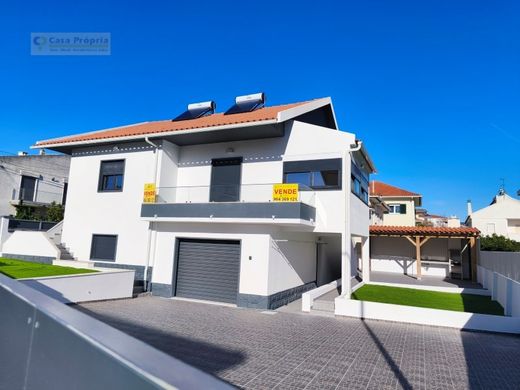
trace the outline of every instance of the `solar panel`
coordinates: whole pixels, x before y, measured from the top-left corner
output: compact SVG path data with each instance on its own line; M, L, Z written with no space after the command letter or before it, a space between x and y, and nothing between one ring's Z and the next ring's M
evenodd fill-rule
M228 115L253 111L260 108L264 106L265 100L264 93L257 93L257 94L238 96L235 100L235 104L226 111L223 115Z
M171 120L173 121L190 120L202 117L214 113L216 105L213 101L204 102L189 104L186 111Z

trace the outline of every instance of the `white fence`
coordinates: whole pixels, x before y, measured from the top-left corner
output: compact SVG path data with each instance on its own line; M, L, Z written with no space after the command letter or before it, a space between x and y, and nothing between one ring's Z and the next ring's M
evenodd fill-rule
M478 282L482 284L483 287L491 291L492 299L495 300L501 304L507 316L520 317L520 283L499 273L479 265L478 268Z
M488 251L481 251L480 254L479 265L491 271L496 272L508 278L515 280L516 282L520 282L520 252L510 252Z

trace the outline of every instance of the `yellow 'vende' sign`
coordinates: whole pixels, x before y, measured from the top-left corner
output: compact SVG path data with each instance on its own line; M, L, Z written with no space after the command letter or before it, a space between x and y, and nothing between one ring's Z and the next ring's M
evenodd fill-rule
M155 183L147 183L144 185L143 202L146 203L155 203L156 201L156 187Z
M273 192L272 197L273 201L284 202L294 202L298 201L299 194L298 191L298 184L273 184Z

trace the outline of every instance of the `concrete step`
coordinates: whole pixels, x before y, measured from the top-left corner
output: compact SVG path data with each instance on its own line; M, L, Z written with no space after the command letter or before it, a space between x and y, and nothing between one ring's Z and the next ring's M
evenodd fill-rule
M312 310L322 311L334 313L335 307L334 301L315 300L312 306Z

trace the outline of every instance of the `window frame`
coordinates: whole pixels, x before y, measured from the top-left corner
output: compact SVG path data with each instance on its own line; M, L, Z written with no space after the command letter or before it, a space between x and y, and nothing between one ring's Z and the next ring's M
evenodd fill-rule
M92 261L116 262L117 255L118 241L118 235L116 234L101 234L93 233L91 238L90 259ZM115 237L115 241L114 254L113 259L109 259L97 258L93 257L94 243L94 241L96 237Z
M126 159L115 159L111 160L100 160L99 172L98 183L98 188L97 193L112 193L123 192L124 188L125 177L126 169ZM112 162L122 162L123 166L122 173L121 175L103 175L103 164ZM107 189L103 188L104 183L105 181L105 177L111 177L112 176L116 177L121 176L121 189Z

